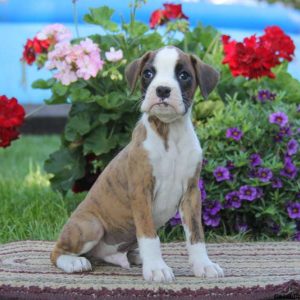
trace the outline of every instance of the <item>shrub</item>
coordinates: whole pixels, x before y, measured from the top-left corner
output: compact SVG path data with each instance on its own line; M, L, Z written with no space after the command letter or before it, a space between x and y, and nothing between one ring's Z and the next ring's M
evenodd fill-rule
M206 124L200 124L197 128L197 132L205 153L205 162L203 168L202 177L204 181L205 189L203 208L204 224L211 227L216 227L215 232L233 234L242 231L249 231L257 236L265 235L269 236L288 237L295 235L296 225L295 219L300 218L300 212L299 208L294 208L294 217L289 211L293 204L299 202L300 192L299 174L298 169L300 165L300 154L298 150L300 118L296 105L285 104L279 95L274 101L262 102L252 99L242 103L236 95L235 99L228 97L228 102L223 111L217 112L214 117L209 119Z

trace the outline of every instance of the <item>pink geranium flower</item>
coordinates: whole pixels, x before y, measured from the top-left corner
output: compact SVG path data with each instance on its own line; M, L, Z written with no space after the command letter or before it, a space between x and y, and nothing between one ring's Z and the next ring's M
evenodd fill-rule
M116 50L112 47L111 47L109 52L105 52L106 59L111 62L116 62L122 59L123 57L123 53L121 49L120 50Z
M101 58L100 54L100 50L97 44L96 44L91 40L87 38L78 44L74 45L67 41L56 44L54 49L48 55L48 60L45 66L49 69L56 69L57 73L53 76L60 81L65 85L69 85L71 83L76 81L80 78L88 80L92 77L96 77L99 71L102 70L104 62Z
M70 30L68 28L61 24L55 23L57 24L52 24L45 27L37 34L37 38L41 40L50 39L55 41L56 43L59 42L66 40L70 40L72 38L72 34Z

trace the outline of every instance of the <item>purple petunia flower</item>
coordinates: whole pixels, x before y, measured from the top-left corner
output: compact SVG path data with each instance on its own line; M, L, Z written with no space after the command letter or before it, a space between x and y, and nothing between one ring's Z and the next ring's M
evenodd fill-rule
M263 190L263 189L258 187L257 189L256 187L256 199L259 198L260 198L264 195Z
M278 235L280 231L280 225L276 223L273 221L269 226L271 230L273 233L273 234Z
M269 182L270 180L273 176L273 174L271 170L267 168L259 168L257 173L258 177L261 182Z
M203 167L208 164L208 160L207 159L203 159L202 161L202 165Z
M300 241L300 231L297 231L294 236L294 240L296 241Z
M249 226L245 223L240 223L238 222L235 226L235 227L237 231L242 233L246 232L249 228Z
M222 204L217 200L213 200L215 201L207 201L203 202L204 210L204 212L207 212L212 215L216 215L222 208Z
M284 137L280 134L278 134L274 136L273 139L275 143L279 143L282 142L283 138Z
M240 186L239 193L240 199L244 200L251 201L255 200L257 196L257 192L256 188L251 186L246 185L241 187Z
M279 134L281 137L288 136L288 137L292 135L292 131L290 126L283 126L285 127L281 127L279 131Z
M233 127L235 128L228 128L226 132L226 137L229 138L233 139L237 141L238 141L242 138L243 134L243 132L237 128Z
M273 101L274 100L276 99L277 94L275 93L270 93L269 100Z
M259 166L262 164L262 160L259 154L257 153L255 153L251 155L250 158L250 164L252 167Z
M240 195L239 197L239 192L235 191L229 193L225 196L226 204L226 208L240 208L242 203L241 202Z
M277 178L273 178L271 181L272 183L272 187L275 188L282 188L283 186L282 180L280 178L276 177Z
M221 218L219 214L220 210L223 208L220 202L216 200L214 201L207 201L203 202L203 209L204 207L203 214L203 218L204 224L208 226L215 227L219 226Z
M299 219L300 217L300 202L295 202L297 203L289 203L287 207L287 211L290 218L293 219Z
M231 179L230 178L230 173L228 169L224 167L222 167L220 166L216 168L213 173L215 177L215 179L219 182L227 180Z
M280 171L280 175L281 175L290 179L294 179L297 175L297 169L295 165L293 163L291 158L290 157L286 157L285 160L284 168Z
M278 126L283 127L287 125L289 120L288 121L288 117L285 113L281 112L274 112L276 113L272 113L269 117L269 121L270 123L280 125Z
M170 225L173 227L177 225L181 224L181 218L179 213L177 210L177 212L173 218L171 219L170 220Z
M206 212L204 212L203 215L203 220L205 225L212 227L218 227L220 225L220 221L221 219L220 215L212 215Z
M276 94L274 93L272 93L268 90L259 90L257 96L257 100L263 103L264 103L268 100L272 101L276 98Z
M204 181L201 179L198 181L198 187L201 193L201 200L204 201L206 200L207 195L206 193Z
M230 160L227 160L226 164L226 168L229 170L231 170L235 168L234 162Z
M300 199L300 192L296 193L296 198L299 199ZM299 222L299 224L300 224L300 223Z
M287 147L287 153L290 157L291 156L296 154L298 150L298 145L299 147L298 142L294 139L292 139L288 142Z
M300 103L297 107L297 112L300 112Z
M250 169L249 174L249 178L256 178L258 175L257 169Z

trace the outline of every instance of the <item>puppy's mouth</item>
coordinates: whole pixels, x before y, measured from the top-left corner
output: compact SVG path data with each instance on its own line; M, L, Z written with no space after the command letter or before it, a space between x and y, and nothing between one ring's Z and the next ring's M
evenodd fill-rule
M164 101L161 101L161 102L153 104L150 108L150 110L154 107L156 106L164 108L162 107L169 107L170 106L174 108L172 105Z

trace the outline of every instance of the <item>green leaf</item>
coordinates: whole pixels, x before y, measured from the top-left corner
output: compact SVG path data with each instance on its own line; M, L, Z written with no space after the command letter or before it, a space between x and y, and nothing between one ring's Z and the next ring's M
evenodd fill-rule
M130 33L131 37L138 37L142 38L143 35L148 31L149 31L149 27L145 24L141 22L135 20L132 27L131 24L123 24L123 29Z
M57 190L64 193L71 189L75 181L76 180L83 177L85 173L85 162L84 158L81 153L81 151L75 150L77 151L72 151L66 148L64 148L55 152L50 155L49 159L47 159L44 166L46 171L55 175L54 177L50 179L53 189Z
M110 114L106 113L101 113L99 116L98 120L103 124L106 124L108 121L113 120L117 120L119 118L119 114L115 113Z
M79 89L83 88L87 86L87 82L84 80L78 80L70 84L71 89Z
M40 79L33 82L31 86L33 87L31 88L40 89L50 89L56 81L54 78L50 78L52 79L46 80Z
M276 207L272 206L270 206L266 208L263 212L265 214L273 216L277 214L277 210Z
M121 94L117 92L113 92L109 94L107 94L104 96L100 96L98 95L93 97L92 99L96 101L99 105L106 109L112 109L116 108L120 106L124 103L124 96Z
M88 22L87 23L99 25L103 27L103 28L112 32L117 32L118 30L118 24L113 22L110 20L114 12L115 11L107 6L103 6L99 8L90 8L90 14L86 14L84 17L84 21Z
M87 137L84 142L84 154L93 153L97 155L107 153L117 145L117 136L108 136L108 131L106 127L102 126L100 126L93 130Z
M66 140L70 141L74 141L79 137L77 136L82 136L88 133L91 129L90 118L91 115L87 112L80 112L75 115L69 119L65 128L65 136Z
M286 72L283 72L278 74L277 78L275 79L275 83L278 89L282 89L283 87L286 92L286 101L292 103L300 103L300 83L297 79L293 78L290 74Z
M67 92L68 90L68 86L61 84L63 83L57 82L53 85L52 89L53 93L54 93L60 96L64 96Z
M72 102L90 102L92 101L91 94L89 90L84 88L75 88L71 90L71 94L70 97Z
M53 93L51 97L48 99L46 99L44 100L46 104L52 105L55 104L62 104L67 103L67 96L61 96Z

